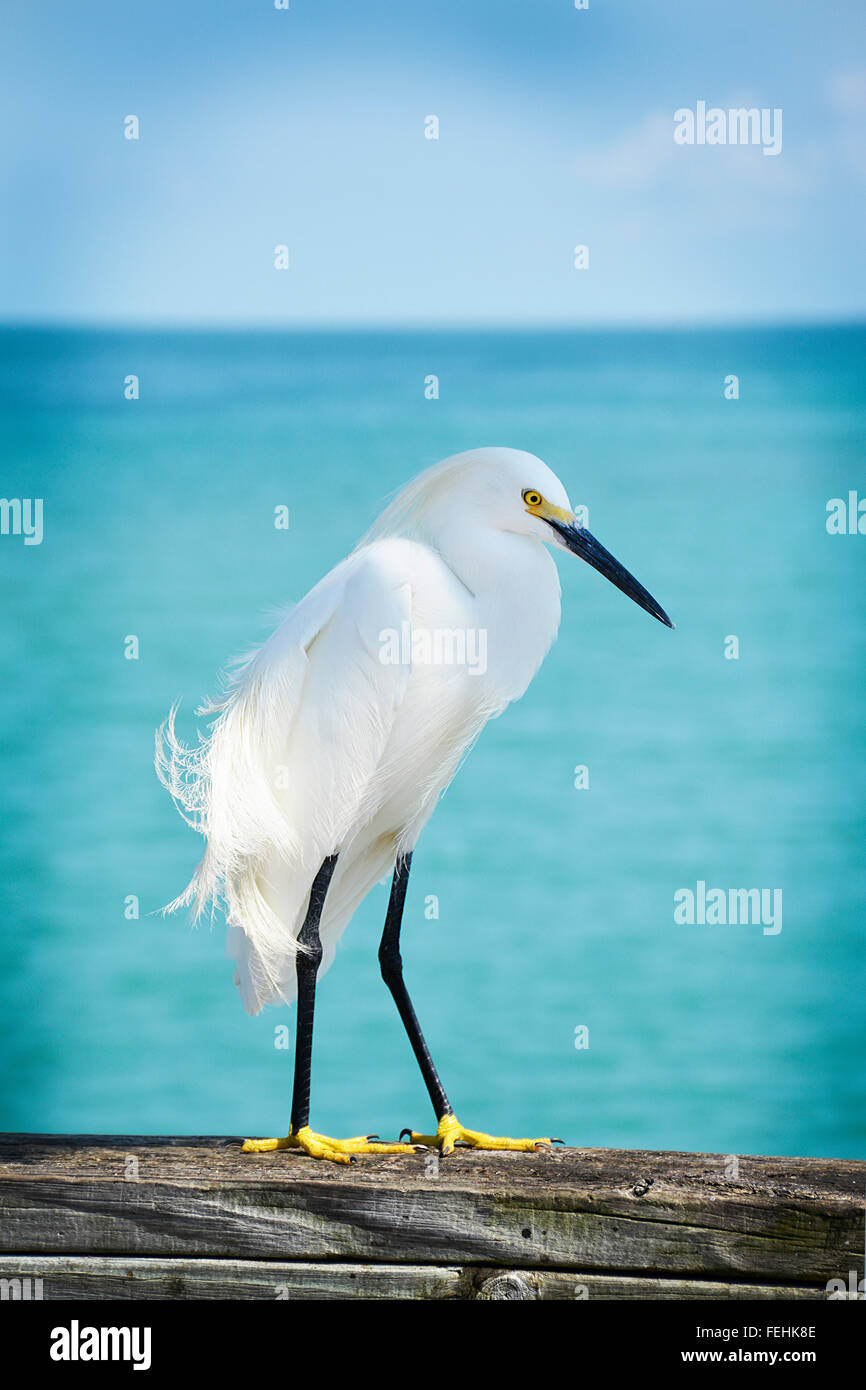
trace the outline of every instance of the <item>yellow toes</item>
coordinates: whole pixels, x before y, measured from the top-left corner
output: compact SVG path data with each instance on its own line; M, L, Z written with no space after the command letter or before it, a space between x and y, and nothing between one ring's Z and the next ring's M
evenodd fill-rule
M342 1152L368 1154L390 1154L413 1153L417 1150L411 1143L385 1142L370 1139L364 1135L342 1140L327 1140L330 1145Z
M523 1152L533 1152L542 1147L551 1147L555 1141L548 1137L534 1138L515 1138L491 1136L485 1133L464 1128L452 1113L441 1118L435 1135L425 1135L410 1131L411 1143L438 1148L443 1157L453 1152L456 1143L460 1143L475 1149Z
M357 1155L393 1155L415 1153L418 1146L438 1149L443 1157L450 1155L457 1144L479 1150L523 1152L533 1152L561 1141L547 1137L531 1138L500 1137L464 1128L452 1113L441 1117L434 1136L405 1130L410 1142L381 1142L374 1136L355 1136L344 1139L336 1139L316 1133L306 1126L282 1138L248 1139L242 1145L242 1152L270 1152L282 1149L300 1150L312 1157L342 1164L355 1163Z
M366 1136L356 1136L345 1139L335 1139L321 1135L304 1126L295 1135L291 1130L286 1137L281 1138L246 1140L242 1146L242 1152L269 1152L281 1149L291 1149L300 1150L312 1157L343 1164L354 1162L357 1154L369 1154L380 1155L414 1153L416 1148L410 1143L389 1143L371 1140Z
M331 1140L312 1131L310 1127L306 1126L298 1130L297 1136L293 1136L296 1141L295 1146L301 1149L311 1157L328 1160L336 1163L347 1164L353 1160L349 1152L343 1152L335 1146L340 1142Z
M543 1147L552 1147L552 1141L549 1137L531 1138L516 1138L491 1136L482 1132L464 1131L463 1140L473 1148L489 1150L501 1150L521 1152L534 1152Z
M242 1146L242 1152L263 1152L292 1147L291 1136L280 1138L256 1139L246 1139Z

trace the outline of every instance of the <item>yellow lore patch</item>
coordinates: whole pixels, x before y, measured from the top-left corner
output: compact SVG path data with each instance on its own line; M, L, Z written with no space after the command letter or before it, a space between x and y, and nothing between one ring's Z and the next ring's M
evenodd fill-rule
M575 517L573 513L548 502L538 491L531 489L526 489L522 495L528 512L547 521L554 521L567 525L574 523Z

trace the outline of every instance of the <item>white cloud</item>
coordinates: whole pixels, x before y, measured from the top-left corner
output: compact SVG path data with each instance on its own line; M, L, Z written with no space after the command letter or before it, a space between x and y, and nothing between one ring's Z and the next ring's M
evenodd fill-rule
M831 104L839 112L850 115L866 114L866 68L833 74L828 85L828 91Z
M667 112L654 111L604 145L578 157L574 167L579 183L600 189L681 196L729 209L731 221L741 225L764 221L780 202L789 205L812 195L822 180L822 165L832 152L813 141L796 149L784 143L780 155L767 160L759 146L676 146L673 137L673 109ZM740 99L717 103L725 109L759 105L754 99Z
M605 146L579 156L576 169L578 178L598 186L633 189L644 188L657 182L661 174L673 164L677 153L672 138L672 114L654 112Z

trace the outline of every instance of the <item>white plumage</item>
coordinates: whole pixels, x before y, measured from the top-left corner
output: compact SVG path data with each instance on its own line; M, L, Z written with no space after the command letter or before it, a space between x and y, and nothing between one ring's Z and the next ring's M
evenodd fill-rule
M286 615L270 638L235 671L224 696L198 712L215 716L208 737L191 750L176 739L173 709L157 738L157 771L187 819L207 840L205 854L186 890L168 910L193 903L197 914L224 899L229 927L227 950L237 962L236 980L248 1013L295 997L297 940L315 874L327 855L340 853L320 925L324 972L332 962L339 937L365 894L393 869L398 853L411 849L468 748L489 718L523 693L556 635L561 610L557 569L543 542L555 540L546 522L529 514L520 494L530 486L563 511L570 508L563 485L537 457L511 449L482 449L447 460L419 476L396 497L355 551L331 571ZM383 660L383 633L484 633L486 664Z
M488 448L456 456L421 475L398 495L353 553L331 571L285 618L267 642L240 665L222 698L199 712L213 715L209 736L190 750L176 739L174 709L157 735L157 770L187 819L207 840L206 852L187 889L170 907L194 903L197 914L225 899L229 953L237 962L236 978L247 1011L298 998L291 1119L288 1135L245 1141L245 1153L292 1149L337 1163L355 1162L360 1154L412 1154L420 1144L448 1156L458 1143L478 1149L528 1152L561 1140L497 1136L464 1127L457 1119L429 1051L403 976L400 933L412 852L423 827L484 723L522 695L557 634L561 591L548 543L577 554L663 623L672 626L662 608L575 518L561 482L537 457L520 451ZM436 1115L435 1135L408 1130L408 1142L380 1142L367 1134L334 1140L309 1126L316 979L332 962L341 933L370 887L394 870L379 954L382 975L400 1014Z

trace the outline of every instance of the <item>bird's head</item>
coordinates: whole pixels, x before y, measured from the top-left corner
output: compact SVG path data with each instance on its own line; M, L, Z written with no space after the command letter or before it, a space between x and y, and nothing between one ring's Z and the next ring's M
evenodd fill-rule
M449 489L458 485L462 504L499 529L533 537L577 556L596 569L647 612L669 627L674 626L667 614L643 586L595 538L576 518L563 483L542 460L527 452L504 448L485 448L456 456L440 466L442 480L448 479Z

